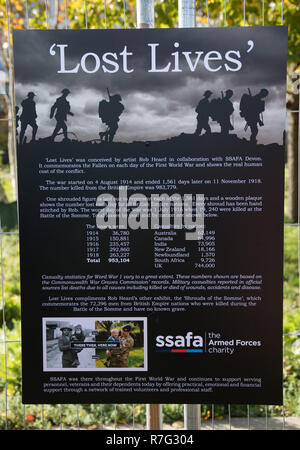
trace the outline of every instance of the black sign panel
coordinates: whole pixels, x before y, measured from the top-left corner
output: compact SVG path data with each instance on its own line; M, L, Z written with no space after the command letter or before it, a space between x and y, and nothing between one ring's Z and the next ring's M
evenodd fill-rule
M285 112L287 28L283 27L246 27L226 29L14 31L14 39L21 272L23 365L23 403L170 403L282 403L282 280Z

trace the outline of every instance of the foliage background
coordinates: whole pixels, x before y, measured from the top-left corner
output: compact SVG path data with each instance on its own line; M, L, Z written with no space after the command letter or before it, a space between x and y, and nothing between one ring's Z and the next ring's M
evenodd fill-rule
M9 132L8 122L0 121L0 197L2 225L9 234L1 234L1 275L3 279L0 292L2 300L0 315L0 429L47 429L61 427L83 427L91 429L110 424L146 424L145 405L30 405L24 406L21 402L21 356L20 341L21 337L20 308L19 259L18 234L12 177L12 156L8 156ZM0 0L0 60L8 72L10 67L11 53L8 29L17 28L128 28L136 27L136 2L132 0L103 0L87 0L87 10L83 0L50 0L42 1ZM300 63L300 0L246 0L196 0L196 26L241 26L287 24L289 28L288 68L289 74L289 89ZM284 336L283 340L284 358L284 415L300 416L300 401L299 397L300 377L300 338L297 334L300 328L299 293L299 226L286 225L285 230L284 263ZM178 27L177 1L173 0L155 1L155 27ZM230 409L231 417L238 417L274 415L282 415L282 407L266 407L262 405L253 405L248 409L247 405L231 405ZM183 405L163 404L163 418L165 423L182 425L183 417ZM201 405L202 420L221 419L228 415L228 405ZM11 116L9 94L13 94L12 86L8 86L7 93L0 93L0 120ZM286 189L291 180L286 176ZM290 221L286 215L286 222Z

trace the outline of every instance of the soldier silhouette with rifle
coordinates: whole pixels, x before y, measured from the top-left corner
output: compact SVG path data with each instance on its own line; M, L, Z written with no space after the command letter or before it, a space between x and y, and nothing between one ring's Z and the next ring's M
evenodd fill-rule
M111 96L108 89L107 90L109 101L104 99L99 102L98 113L103 123L107 125L106 131L98 133L102 142L106 142L111 143L113 140L118 128L118 124L120 117L124 110L124 105L121 103L122 99L120 95L116 94Z
M53 141L58 134L62 128L64 136L64 140L68 140L67 131L67 127L66 123L68 115L75 116L71 111L70 103L66 99L70 93L69 89L66 88L61 91L63 95L56 99L56 101L51 108L50 113L51 120L54 116L57 122L56 126L51 137Z

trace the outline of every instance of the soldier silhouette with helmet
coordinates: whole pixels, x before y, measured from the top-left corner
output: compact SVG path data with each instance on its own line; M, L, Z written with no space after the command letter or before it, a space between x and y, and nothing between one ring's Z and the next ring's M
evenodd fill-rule
M54 140L57 135L58 135L60 130L62 129L65 140L68 140L67 131L67 125L66 123L68 115L75 116L71 111L70 103L66 99L70 93L69 89L66 88L61 91L63 95L56 99L56 101L51 108L50 113L51 120L54 116L57 122L56 126L51 137Z
M35 93L29 92L26 99L21 102L22 109L22 113L20 116L21 127L19 144L20 142L21 146L24 142L24 138L27 127L29 124L32 128L32 141L35 141L37 131L38 127L36 123L37 114L36 111L36 105L34 99Z
M98 133L102 142L107 142L111 143L113 140L118 128L118 124L120 117L124 110L124 105L121 103L122 99L120 95L116 94L111 96L108 89L107 89L109 101L103 100L99 102L98 113L102 121L107 127L106 131Z
M212 92L208 90L206 91L205 91L203 96L204 98L200 100L195 110L197 114L197 126L194 134L200 136L202 132L203 128L206 132L206 134L211 134L211 129L209 124L210 110L210 105L209 98L212 94Z
M250 142L257 144L258 125L263 127L263 113L265 109L265 103L264 99L268 96L268 89L261 89L257 95L253 96L249 88L249 93L242 96L240 103L240 116L244 118L246 122L245 131L246 131L249 125L251 132Z

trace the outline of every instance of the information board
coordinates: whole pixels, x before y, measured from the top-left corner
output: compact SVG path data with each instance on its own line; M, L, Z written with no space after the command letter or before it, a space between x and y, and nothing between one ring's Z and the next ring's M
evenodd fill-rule
M14 32L14 51L21 271L23 403L217 403L282 404L282 308L284 161L287 37L287 27L222 28L121 30L31 30Z

